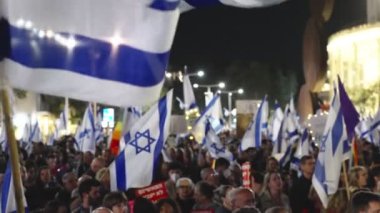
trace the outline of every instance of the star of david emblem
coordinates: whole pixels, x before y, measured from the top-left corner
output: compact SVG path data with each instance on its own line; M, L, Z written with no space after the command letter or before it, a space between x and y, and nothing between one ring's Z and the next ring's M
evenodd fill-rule
M148 129L143 132L142 133L137 131L135 134L135 138L127 144L134 147L136 152L136 155L143 151L150 153L151 149L151 146L156 140L150 136L150 132L149 129ZM140 139L145 138L146 142L145 146L140 146L139 144L139 140L141 145L142 140Z
M211 149L212 148L215 150L216 154L221 153L225 153L225 147L218 148L216 143L214 143L211 145Z
M90 136L90 134L91 130L89 129L85 129L82 133L81 131L79 138L80 136L80 140L81 139L85 137L89 138Z

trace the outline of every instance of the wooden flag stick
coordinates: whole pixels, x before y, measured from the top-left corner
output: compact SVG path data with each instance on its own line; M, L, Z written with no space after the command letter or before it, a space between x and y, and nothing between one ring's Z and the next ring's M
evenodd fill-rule
M343 161L343 167L344 179L345 187L347 195L348 200L350 200L350 194L349 185L348 178L347 174L346 161Z
M23 202L22 185L21 181L20 168L18 148L14 132L11 117L10 102L7 91L4 86L3 88L0 88L1 93L2 103L4 118L4 122L6 130L8 143L9 147L11 164L12 168L12 173L15 196L17 208L17 212L21 213L25 213L25 208Z

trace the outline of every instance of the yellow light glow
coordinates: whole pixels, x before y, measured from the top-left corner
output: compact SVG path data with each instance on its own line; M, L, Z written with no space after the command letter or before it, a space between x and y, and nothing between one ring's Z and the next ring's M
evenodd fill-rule
M189 137L190 140L194 140L194 137L192 136Z
M189 130L192 130L192 127L191 126L187 126L188 131Z

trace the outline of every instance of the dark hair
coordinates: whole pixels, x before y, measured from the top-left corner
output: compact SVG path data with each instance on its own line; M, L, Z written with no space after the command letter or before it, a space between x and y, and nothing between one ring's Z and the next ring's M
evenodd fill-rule
M212 199L214 194L213 195L214 188L213 186L204 181L201 181L196 184L196 188L197 186L201 194L210 199Z
M306 163L307 160L310 160L314 158L310 155L306 155L302 157L300 161L300 165L301 163L302 165Z
M127 197L121 192L111 192L107 194L106 194L103 200L103 206L107 208L112 209L112 205L113 206L120 203L126 203L127 201Z
M351 213L358 213L361 211L367 211L369 207L369 203L372 202L380 202L380 195L367 191L361 191L354 194L351 200Z
M256 209L258 208L252 207L245 207L238 209L232 212L235 213L261 213L260 210Z
M68 210L64 203L60 202L62 201L56 200L52 200L48 202L45 206L43 213L54 213L58 212L58 211L60 207L65 207L67 211Z
M215 168L218 168L220 166L224 166L228 168L230 165L230 163L227 159L223 158L218 158L215 162Z
M182 171L182 165L180 163L176 162L172 162L168 164L168 171L173 170L178 170Z
M175 213L180 213L180 212L179 208L177 204L173 199L168 198L166 199L162 199L158 201L156 205L157 209L157 211L160 211L161 207L165 204L168 204L173 208L174 212Z
M264 180L264 175L262 173L258 172L252 172L251 175L253 178L255 183L262 184L263 184Z
M154 204L149 200L145 198L140 197L135 199L133 210L136 213L148 213L146 212L152 213L156 213L157 211L157 210Z
M85 180L81 183L80 184L78 188L79 195L82 197L83 195L83 193L87 193L90 192L92 187L96 187L101 185L100 182L94 179L89 179Z

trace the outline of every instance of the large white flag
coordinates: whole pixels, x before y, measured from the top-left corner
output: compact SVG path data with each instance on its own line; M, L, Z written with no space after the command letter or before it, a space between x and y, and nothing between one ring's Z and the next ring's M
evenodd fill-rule
M242 152L243 151L247 150L248 148L255 147L257 148L261 146L262 140L262 130L264 125L262 124L268 119L263 117L268 115L267 114L263 112L265 107L268 103L267 102L267 97L265 96L262 101L259 108L258 109L244 135L242 139L240 148Z
M190 81L189 75L184 74L186 75L183 78L183 86L184 102L184 106L185 110L188 110L197 109L196 99L195 98L193 90L193 87Z
M96 148L96 140L95 142L96 136L96 132L94 118L94 117L90 103L86 109L86 110L80 126L77 130L76 139L76 141L79 147L80 151L85 152L89 151L94 154L95 154Z
M17 212L17 206L16 202L15 191L13 183L13 175L11 170L11 166L10 159L7 164L7 167L4 175L3 180L1 187L1 193L0 195L1 199L0 208L0 212L5 213L10 213ZM25 212L27 212L27 205L26 200L24 194L24 189L25 188L21 187L22 197L22 201L24 205L25 209ZM15 177L15 178L19 178L21 183L21 177Z
M120 190L124 191L132 187L143 187L151 184L154 172L157 168L158 164L158 158L161 152L165 142L169 134L170 121L172 101L172 89L167 95L162 98L155 104L149 110L131 129L122 139L126 141L126 147L118 156L109 167L111 179L111 191Z
M121 106L150 104L158 99L164 80L169 57L169 53L173 40L179 16L179 0L93 0L89 1L77 0L2 0L1 14L9 23L11 51L3 61L5 75L13 87L54 95Z
M336 90L335 90L324 131L324 134L320 146L320 150L316 164L315 171L312 179L312 183L315 189L321 200L324 207L326 208L329 200L329 195L333 195L337 191L338 187L341 169L342 162L344 159L344 147L347 140L347 134L343 118L343 115L340 102L339 95Z
M142 110L138 107L126 107L128 108L124 108L123 122L122 126L122 130L121 135L123 135L127 134L135 123L141 118L142 114ZM119 145L119 150L123 150L125 147L125 142L124 140L120 140Z
M205 137L206 123L209 122L211 123L211 127L218 133L223 127L223 122L222 124L221 120L223 117L221 104L219 95L215 95L211 100L203 111L200 116L195 122L192 128L191 132L194 136L196 141L200 143L202 142L204 137Z
M266 7L278 4L287 1L285 0L182 0L180 6L180 8L182 12L190 10L194 8L198 8L211 6L218 5L223 5L236 7L247 8Z

